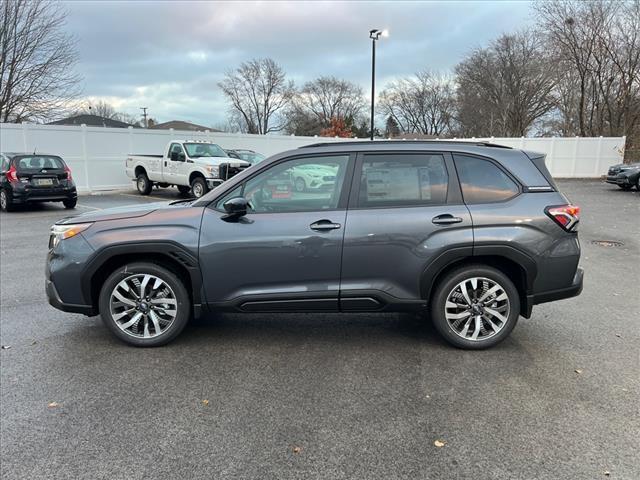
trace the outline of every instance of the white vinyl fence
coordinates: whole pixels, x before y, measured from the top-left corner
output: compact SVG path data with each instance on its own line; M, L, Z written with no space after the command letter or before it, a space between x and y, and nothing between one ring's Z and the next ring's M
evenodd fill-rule
M278 135L259 135L165 130L127 129L77 126L23 124L0 124L0 152L37 152L61 155L71 168L79 191L96 191L131 187L132 183L125 175L124 166L126 156L130 154L160 154L171 139L191 139L212 141L226 149L241 148L254 150L267 156L316 142L343 141L338 138L302 137ZM547 153L547 164L552 174L557 177L596 177L605 173L609 165L623 162L625 137L577 138L500 138L484 139L499 144Z

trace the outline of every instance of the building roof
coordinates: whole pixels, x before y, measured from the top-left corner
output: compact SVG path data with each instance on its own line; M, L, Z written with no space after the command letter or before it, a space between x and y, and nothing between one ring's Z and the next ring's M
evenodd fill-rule
M94 126L116 128L127 128L130 126L135 126L128 123L113 119L91 114L81 114L48 123L51 125L78 125Z
M167 130L172 128L176 130L199 131L204 131L219 132L220 130L213 128L200 125L185 121L176 120L172 120L167 122L159 123L149 127L151 129L162 129Z

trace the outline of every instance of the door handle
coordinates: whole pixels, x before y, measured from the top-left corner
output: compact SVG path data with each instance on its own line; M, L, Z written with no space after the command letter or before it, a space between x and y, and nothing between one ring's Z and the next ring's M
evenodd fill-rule
M341 228L341 224L337 223L334 223L329 220L323 219L325 220L320 220L315 222L310 225L310 228L315 231L324 231L337 229Z
M166 168L167 164L167 161L164 161L164 165Z
M454 217L453 215L449 214L443 214L437 216L432 219L432 223L438 225L447 225L451 224L460 223L463 221L462 218L458 217Z

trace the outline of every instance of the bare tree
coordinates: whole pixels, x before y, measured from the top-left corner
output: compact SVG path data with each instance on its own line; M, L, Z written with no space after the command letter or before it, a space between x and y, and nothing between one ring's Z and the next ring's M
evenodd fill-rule
M324 76L306 83L296 96L294 104L296 109L309 113L317 119L321 126L328 127L333 119L349 119L353 121L361 116L366 104L362 88L354 83L334 77Z
M81 108L78 110L77 114L86 114L95 115L110 119L120 120L121 114L111 104L103 100L99 100L94 102L89 101L83 104Z
M445 135L450 132L454 115L455 102L454 98L455 93L452 79L423 70L412 77L400 79L391 83L381 92L379 102L381 111L384 116L392 118L400 131L410 133L419 133L437 136Z
M73 73L77 55L73 38L63 31L66 15L59 3L46 0L1 0L0 5L0 122L18 122L30 120L45 120L56 116L66 103L78 94L79 77Z
M532 126L555 107L554 91L556 80L556 74L544 52L543 44L535 32L523 31L513 35L502 35L487 48L479 49L473 52L456 67L458 90L459 121L465 134L477 136L493 135L508 136L525 136Z
M239 115L240 119L248 133L265 134L282 130L287 124L280 114L290 104L295 92L293 81L287 81L284 70L273 59L265 58L263 59L256 59L243 63L236 69L227 73L223 81L218 84L230 103L232 117Z

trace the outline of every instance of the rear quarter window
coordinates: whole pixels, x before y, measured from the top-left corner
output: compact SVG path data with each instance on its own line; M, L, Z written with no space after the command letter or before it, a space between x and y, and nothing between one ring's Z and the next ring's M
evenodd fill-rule
M469 204L488 203L504 201L514 197L520 193L520 189L517 183L513 180L501 169L491 161L477 157L455 154L454 159L456 168L460 182L462 192L465 203Z

